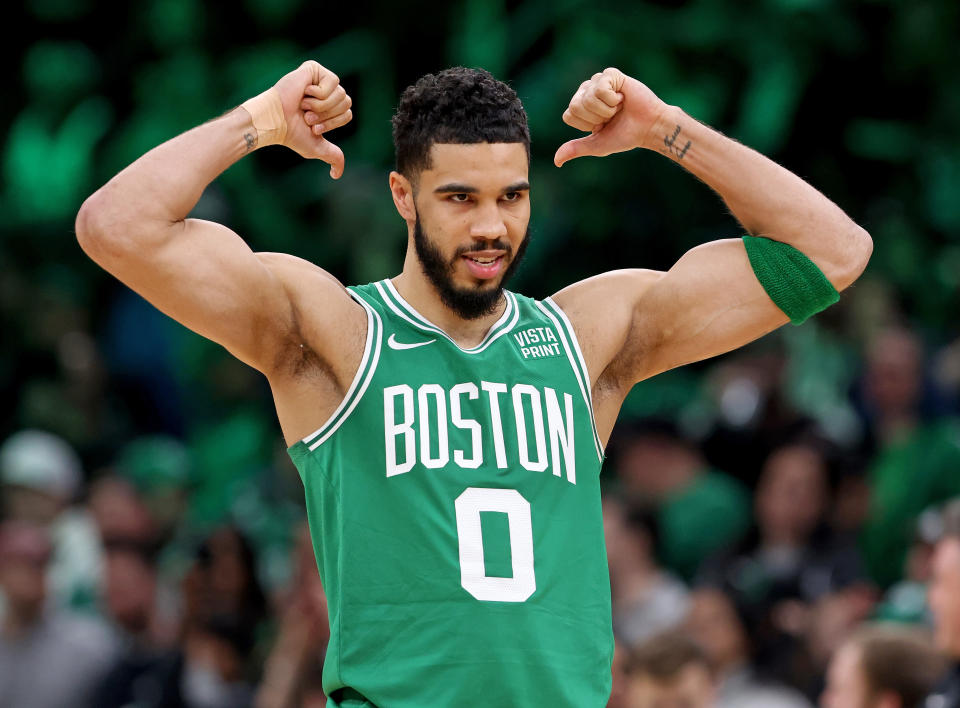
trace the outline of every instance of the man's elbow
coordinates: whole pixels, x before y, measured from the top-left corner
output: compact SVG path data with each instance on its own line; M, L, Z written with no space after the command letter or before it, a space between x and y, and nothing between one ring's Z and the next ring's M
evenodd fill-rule
M75 233L81 249L94 261L105 267L109 260L122 255L130 237L129 230L123 226L124 220L121 214L117 214L113 206L101 189L86 199L81 206L75 220Z
M98 223L97 202L97 194L95 193L86 199L81 206L75 220L75 232L80 248L92 258L97 245L100 227Z
M835 284L838 290L843 290L857 280L866 268L873 251L873 239L865 229L854 223L845 240L843 264L838 278Z

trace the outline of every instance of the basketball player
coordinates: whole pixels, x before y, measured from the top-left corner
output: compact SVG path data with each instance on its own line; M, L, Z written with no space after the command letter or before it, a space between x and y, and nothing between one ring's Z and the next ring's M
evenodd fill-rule
M604 444L631 386L659 372L739 347L791 320L799 321L826 306L863 271L872 240L833 203L787 170L664 103L645 85L613 68L596 74L579 86L562 118L589 135L559 147L556 165L574 158L648 148L676 162L717 191L747 231L763 237L716 241L690 250L670 271L622 270L588 278L540 302L503 289L527 244L530 209L529 136L525 112L512 89L482 71L457 68L424 77L404 92L393 120L397 167L389 176L390 195L407 228L407 253L399 276L349 289L319 267L290 255L252 252L238 235L216 223L186 218L207 185L235 161L258 148L278 144L329 163L334 179L344 172L344 155L324 135L351 120L351 101L333 72L310 60L240 107L150 150L87 200L77 218L78 241L91 258L173 318L222 346L269 378L282 430L303 480L316 557L329 599L331 634L323 681L332 706L603 706L610 691L613 642L598 479Z

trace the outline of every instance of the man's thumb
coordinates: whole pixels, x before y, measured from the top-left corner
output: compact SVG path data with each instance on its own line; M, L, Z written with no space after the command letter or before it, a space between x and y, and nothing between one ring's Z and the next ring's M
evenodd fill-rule
M555 155L554 162L557 167L561 167L565 162L578 157L593 155L597 154L595 151L596 133L569 141L560 146Z
M337 179L342 175L344 171L345 159L342 150L336 145L322 137L317 150L317 157L327 163L331 165L330 174L332 178Z

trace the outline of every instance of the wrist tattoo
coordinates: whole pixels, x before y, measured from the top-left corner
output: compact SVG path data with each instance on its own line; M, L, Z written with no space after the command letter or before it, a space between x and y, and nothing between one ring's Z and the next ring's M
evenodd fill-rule
M681 147L677 140L681 132L681 128L678 124L671 135L665 136L663 141L666 148L664 152L675 157L679 160L683 159L689 149L692 145L692 141L687 140L685 144Z
M248 132L243 135L246 145L247 152L251 151L256 148L257 142L257 138L255 133Z

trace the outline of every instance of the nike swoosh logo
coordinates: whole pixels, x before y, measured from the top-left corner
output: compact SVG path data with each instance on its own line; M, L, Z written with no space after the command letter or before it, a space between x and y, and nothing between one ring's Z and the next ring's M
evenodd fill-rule
M391 334L387 342L389 347L396 350L403 350L415 348L430 344L436 341L435 339L425 341L409 343L403 343L396 341L395 334Z

